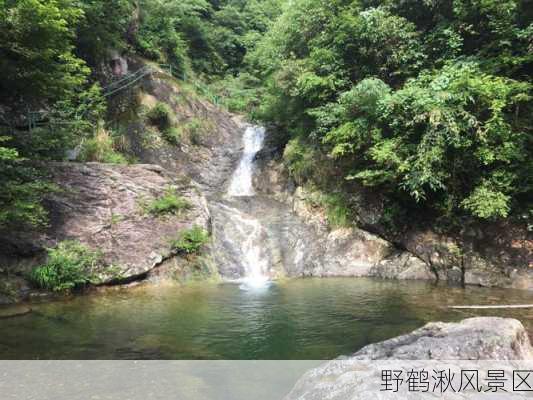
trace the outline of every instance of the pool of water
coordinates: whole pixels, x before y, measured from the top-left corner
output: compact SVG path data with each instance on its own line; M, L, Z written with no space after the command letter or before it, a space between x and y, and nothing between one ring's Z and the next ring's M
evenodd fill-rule
M307 359L312 360L329 359L354 352L366 345L412 331L430 321L454 321L474 315L512 317L521 320L531 332L533 328L533 310L490 310L454 311L446 308L451 305L508 304L531 303L531 292L495 289L440 287L424 283L383 281L368 279L303 279L277 283L261 290L241 290L237 284L206 284L185 287L165 286L152 286L97 295L78 297L65 301L35 305L33 313L20 317L0 321L0 358L5 359Z

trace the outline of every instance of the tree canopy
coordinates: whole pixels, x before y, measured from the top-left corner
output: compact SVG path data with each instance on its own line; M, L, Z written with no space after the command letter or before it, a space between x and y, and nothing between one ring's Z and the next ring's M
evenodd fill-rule
M350 190L350 185L362 185L374 188L405 210L425 210L424 215L434 215L450 223L462 218L496 219L529 214L533 195L532 109L533 31L531 3L523 0L485 1L448 0L439 2L428 2L421 0L394 1L334 0L294 0L286 5L283 13L247 58L246 72L258 77L257 91L262 101L253 106L253 112L256 117L276 125L292 143L286 160L290 171L307 171L294 177L316 184L327 181L327 189ZM305 153L314 153L313 157L293 157ZM323 168L332 162L334 168Z

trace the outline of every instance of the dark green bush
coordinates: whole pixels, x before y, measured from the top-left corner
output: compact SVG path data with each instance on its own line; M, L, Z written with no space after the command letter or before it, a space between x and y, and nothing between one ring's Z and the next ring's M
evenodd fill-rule
M59 292L63 292L71 290L90 283L93 279L95 268L101 263L101 255L76 241L63 241L56 248L48 249L48 259L46 264L32 271L30 275L31 281L40 288Z
M156 105L147 112L146 117L149 123L154 126L158 128L162 132L169 130L172 126L172 122L171 111L168 105L159 101Z
M190 255L198 254L203 246L209 241L209 236L208 232L204 229L198 226L195 226L190 229L184 231L180 233L179 237L171 242L171 246L179 253Z
M179 144L181 140L182 136L182 131L180 128L176 127L171 127L161 132L164 139L169 143L175 145Z
M56 186L46 180L46 176L40 172L28 165L24 164L17 151L11 148L2 146L2 142L9 139L0 135L0 228L21 227L41 227L47 224L48 214L42 202L47 193L57 190Z

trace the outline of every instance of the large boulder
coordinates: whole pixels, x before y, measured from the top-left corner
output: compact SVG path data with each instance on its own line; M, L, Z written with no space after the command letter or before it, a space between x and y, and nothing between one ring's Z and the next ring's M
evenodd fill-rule
M368 346L353 355L353 359L368 360L402 359L407 360L516 360L529 359L533 357L533 350L527 332L524 327L518 320L493 317L479 317L464 320L458 323L431 323L409 334Z
M439 397L437 393L416 393L405 390L394 393L382 391L382 371L387 370L415 371L439 369L462 370L478 370L481 377L489 370L504 370L511 377L514 370L525 369L529 370L533 365L533 350L527 332L518 320L488 317L466 319L459 323L431 323L409 334L368 346L351 356L332 361L307 372L297 383L285 400L365 400L369 398L384 399L422 399ZM501 392L493 397L483 389L481 393L474 391L469 394L449 391L442 398L452 399L505 398ZM511 397L520 399L527 397Z
M102 253L105 267L101 273L101 282L128 281L144 276L168 258L175 255L170 243L182 231L195 225L210 230L210 215L206 201L193 182L183 177L173 176L157 165L141 165L125 166L91 163L86 164L66 163L50 164L52 179L60 189L46 200L50 211L50 224L45 230L33 232L12 230L0 232L1 256L4 272L10 276L23 276L44 260L45 249L53 247L64 240L74 240ZM163 195L170 188L174 188L176 195L183 197L192 207L180 214L154 215L146 211L146 205Z

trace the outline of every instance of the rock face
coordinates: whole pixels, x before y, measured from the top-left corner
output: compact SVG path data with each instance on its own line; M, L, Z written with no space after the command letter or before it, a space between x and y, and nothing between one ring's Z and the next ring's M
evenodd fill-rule
M132 280L147 274L166 259L174 255L169 241L178 236L179 232L196 225L210 230L210 216L206 201L192 181L183 177L173 177L160 167L153 165L122 166L91 163L85 164L59 163L51 166L52 179L61 189L47 199L50 216L50 226L43 232L0 232L3 264L11 276L22 275L43 260L44 250L64 240L77 240L91 248L102 252L105 266L101 274L102 283ZM170 186L176 189L176 193L190 203L191 209L177 215L153 216L142 207L164 194Z
M0 232L0 305L21 300L33 294L25 278L28 272L45 260L45 250L64 240L76 240L103 253L106 266L100 277L102 283L127 283L133 280L148 278L156 280L163 276L180 279L190 275L202 275L214 273L209 252L193 263L184 258L176 258L169 243L181 231L197 224L211 232L211 215L207 198L222 193L240 156L243 125L239 119L205 100L164 72L145 77L138 85L111 98L109 106L109 116L123 133L120 149L143 164L128 166L96 164L59 163L51 166L52 179L63 190L49 197L46 205L50 212L50 225L45 231L37 232L18 231ZM161 217L144 214L141 205L161 196L169 186L176 187L178 194L194 206L186 213ZM157 129L149 124L144 113L159 102L164 103L169 107L171 120L182 135L177 143L169 143ZM121 75L126 67L133 71L146 66L142 60L120 58L116 54L110 57L117 60L112 66Z
M354 228L343 228L330 231L324 226L310 223L285 203L276 200L269 196L258 196L251 198L225 200L209 204L213 216L214 254L219 263L219 269L222 276L231 279L236 279L243 276L244 270L242 263L243 255L240 243L250 241L249 246L255 246L259 262L264 262L270 266L269 274L271 278L283 276L294 277L376 277L392 279L421 279L430 280L436 278L424 262L408 253L397 250L392 244L365 231ZM251 223L251 217L260 223L255 228ZM255 239L250 238L251 234L255 235ZM222 240L231 237L231 241Z
M278 209L286 209L286 213L292 215L284 220L290 221L291 233L285 235L281 243L283 254L291 254L283 262L287 276L336 277L375 277L389 279L414 280L436 280L436 276L431 270L429 265L409 252L400 250L390 242L364 230L353 227L331 229L328 225L324 212L320 208L310 205L306 200L306 195L302 188L297 188L291 197L282 191L277 195L273 193L269 195L280 199ZM283 230L277 234L284 236ZM279 187L274 182L273 187ZM294 256L298 262L293 262Z
M469 284L473 285L533 290L533 235L524 228L503 223L483 227L467 226L459 236L452 237L437 233L427 228L407 227L402 234L392 234L380 224L385 202L379 195L364 188L354 188L355 210L358 228L331 229L328 225L325 209L315 204L312 193L302 187L296 187L289 177L280 160L280 149L274 144L262 151L258 158L259 172L254 180L257 190L288 205L305 224L312 226L318 238L318 245L324 248L325 255L320 263L316 263L304 271L295 271L294 275L331 276L366 276L396 279L436 280L455 285Z
M333 400L350 400L374 398L381 399L423 399L435 396L430 393L415 393L411 392L385 393L380 391L381 371L385 369L416 370L436 368L441 369L453 368L480 370L479 374L483 377L483 369L508 369L508 365L526 366L531 367L533 358L533 348L522 324L518 320L498 318L471 318L458 323L431 323L409 334L380 343L367 346L352 356L329 362L306 373L297 383L285 400L317 400L327 398ZM478 398L479 393L471 393L468 397L463 393L453 393L449 392L444 397L451 399ZM499 360L496 364L487 360ZM437 364L431 360L440 360ZM520 363L515 360L525 360ZM513 371L507 371L511 376ZM503 360L509 360L503 364Z
M239 118L216 106L187 89L179 82L162 72L147 76L133 93L125 92L114 99L111 107L114 119L121 121L122 129L126 132L127 152L143 163L159 165L172 173L185 174L199 184L206 196L215 195L222 192L238 161L242 147L242 133L245 125ZM181 134L178 143L169 143L142 115L143 109L150 109L158 103L165 103L171 112L170 117L175 128ZM141 60L130 59L129 63L135 70L146 66ZM191 130L195 134L192 138Z
M426 262L436 273L441 281L445 281L453 283L461 282L468 284L490 287L500 287L533 290L533 242L531 234L515 227L494 225L483 232L477 229L470 229L465 232L466 236L454 238L436 233L428 229L422 230L413 229L405 234L401 240L406 249Z
M287 205L300 221L300 223L306 225L314 233L301 236L301 242L308 244L299 250L303 254L313 253L303 265L288 268L288 274L292 276L339 277L375 277L387 279L414 280L426 280L433 281L438 279L429 264L418 258L415 254L400 250L390 242L362 229L354 228L339 228L333 229L328 226L327 218L324 210L309 201L310 195L304 188L294 186L280 162L276 160L276 151L267 147L258 160L259 172L255 179L255 186L261 192ZM297 247L298 243L292 243L289 238L287 247Z

